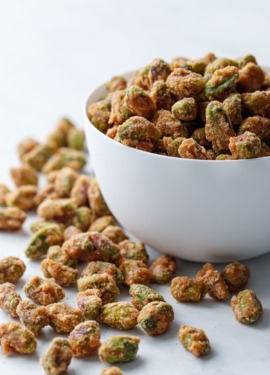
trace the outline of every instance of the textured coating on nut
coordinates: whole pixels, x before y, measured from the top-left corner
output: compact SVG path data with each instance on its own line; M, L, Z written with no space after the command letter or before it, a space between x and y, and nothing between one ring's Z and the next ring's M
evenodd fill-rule
M116 223L115 219L110 215L104 215L94 220L89 229L90 231L103 232L103 231L107 226L111 225L115 225Z
M26 267L24 262L20 259L16 257L13 256L9 256L2 259L0 259L0 284L7 282L14 283L16 283L23 275L25 271Z
M163 284L168 282L172 277L176 269L176 263L175 259L170 256L160 256L150 265L149 269L152 273L153 274L152 281L156 283Z
M106 273L112 277L116 281L114 282L121 283L123 280L123 276L121 272L118 267L117 268L115 264L108 262L96 261L92 261L84 268L81 274L81 276L90 276L96 274L101 274Z
M145 285L141 284L134 284L130 286L129 293L131 296L133 305L139 310L140 310L146 305L151 302L156 301L164 301L164 299L162 295L157 292L153 289Z
M239 136L234 137L230 137L229 148L234 159L248 159L258 157L261 151L261 142L260 138L253 133L249 132L250 131L245 131L244 133L239 135Z
M225 281L229 289L229 291L233 292L238 291L245 289L247 285L250 278L250 271L249 267L245 265L235 261L235 262L229 264L225 266L223 270L221 275Z
M110 213L110 212L100 190L98 182L96 179L92 179L90 186L87 193L91 209L92 208L93 209L97 216L102 216L111 214Z
M10 169L10 174L12 179L16 186L31 185L35 185L35 187L38 183L38 176L36 172L33 168L28 165L23 165L19 167L14 167Z
M21 300L21 297L14 284L7 282L6 283L0 284L0 308L4 311L9 315L14 318L18 317L18 315L16 311L16 309Z
M65 297L65 293L61 286L60 286L52 279L43 279L38 276L35 276L28 281L25 285L24 288L25 295L29 298L40 304L44 305L48 305L59 301Z
M78 176L77 172L75 172L72 168L68 167L65 167L58 171L54 184L55 191L58 196L62 198L66 198L70 196L70 193L73 186Z
M77 171L81 170L85 165L86 163L86 154L82 151L81 151L66 147L62 147L57 150L49 159L43 167L42 170L45 173L47 173L54 170L59 170L63 168L64 167L69 167Z
M171 282L171 293L174 298L179 302L199 302L204 298L205 294L205 290L203 284L199 281L195 279L191 279L185 276L181 276L174 278Z
M55 219L59 220L68 218L73 215L76 209L76 204L73 199L67 198L63 198L61 199L45 199L39 206L37 212L38 216L47 220L51 220Z
M227 286L223 278L211 263L207 263L197 272L196 277L196 279L200 281L203 285L208 294L214 299L218 301L223 301L228 299L229 297L229 291Z
M149 256L147 253L145 245L141 242L136 242L129 240L125 240L119 243L120 251L120 258L119 262L120 262L124 259L138 260L143 261L146 265L148 264Z
M47 311L49 318L49 323L52 328L58 333L68 333L72 331L76 326L85 320L83 313L78 309L69 306L62 302L54 303L47 306Z
M207 82L205 86L205 93L207 97L211 100L224 100L229 94L235 90L235 87L238 80L238 69L233 66L229 66L224 68L216 70L211 77Z
M47 375L61 375L67 372L69 366L72 359L72 351L69 343L67 339L63 338L54 338L51 343L47 351L44 355L40 360L40 363Z
M80 175L76 180L71 190L70 194L70 198L72 198L76 203L77 207L88 205L88 195L87 193L92 181L92 178L86 175Z
M129 239L128 238L123 229L116 225L108 225L102 232L103 236L104 235L112 241L113 243L118 244L123 241L127 239Z
M101 361L106 362L112 363L123 362L127 362L135 359L139 348L140 338L135 336L114 336L105 340L99 349L99 357Z
M56 245L54 246L50 246L47 253L47 258L62 264L67 266L75 268L77 265L77 260L75 259L70 258L68 255L61 246Z
M100 375L123 375L123 374L120 368L115 366L111 366L113 367L107 367L103 369Z
M159 130L162 136L166 136L174 138L181 137L186 137L188 136L188 132L187 127L176 118L174 114L169 111L165 110L161 110L156 112L153 118L153 122L158 130Z
M83 322L77 325L70 333L68 338L72 351L74 357L89 356L95 352L100 345L100 329L99 324L95 321L91 320L89 321Z
M26 300L22 300L18 305L16 311L21 322L23 324L32 332L37 336L39 335L42 329L43 328L49 324L49 320L47 312L46 307L42 306L39 306L32 302Z
M182 141L179 147L178 151L180 155L181 158L207 160L208 158L205 148L195 141L195 139L191 138L187 138Z
M197 115L197 105L195 99L191 97L192 98L184 98L176 102L171 108L172 112L177 119L184 121L192 121L196 119Z
M134 328L137 324L137 319L140 312L135 308L133 304L129 302L123 302L119 302L109 303L102 306L101 311L99 318L101 322L113 328L121 330L128 330Z
M150 281L152 278L152 274L143 261L139 260L126 259L122 261L121 262L119 268L122 273L124 278L123 283L127 285L128 286L130 286L135 283L137 284L141 284L148 285Z
M148 93L139 87L134 85L130 87L126 90L123 102L124 107L128 110L132 117L133 116L140 116L148 119L149 118L154 114L156 108L154 103Z
M50 259L44 259L41 264L41 269L43 273L46 278L54 278L56 282L60 285L64 287L68 287L76 283L76 282L78 275L78 271L75 269L62 264L57 262Z
M178 337L184 348L191 352L194 355L198 357L207 355L210 351L210 343L208 338L205 333L202 329L195 328L183 325L179 329L178 333Z
M236 320L243 324L249 325L255 323L264 312L262 305L255 293L251 290L246 289L239 292L237 296L233 296L231 300L231 306L235 316Z
M8 355L11 349L20 354L31 354L35 352L37 347L37 342L33 333L29 330L21 326L17 323L13 322L8 322L0 325L0 346L2 346L3 354Z
M166 81L167 85L178 98L181 99L187 97L196 97L202 93L204 89L205 83L204 78L200 74L194 73L188 70L180 68L176 68L169 76Z
M159 301L153 301L144 306L140 312L138 318L138 323L141 327L148 335L153 336L165 333L164 332L168 329L174 318L174 313L173 309L171 305L165 302Z
M35 208L35 204L34 199L37 193L37 187L32 185L24 185L19 187L14 191L6 194L6 205L9 206L13 206L25 211L31 210Z
M100 312L102 305L102 299L100 298L102 295L100 290L98 289L88 289L86 290L78 293L76 300L77 300L77 304L78 308L82 311L86 319L91 320L96 318Z
M90 104L87 109L87 114L89 119L96 128L105 134L109 127L110 127L109 122L111 106L111 102L105 99L94 103Z

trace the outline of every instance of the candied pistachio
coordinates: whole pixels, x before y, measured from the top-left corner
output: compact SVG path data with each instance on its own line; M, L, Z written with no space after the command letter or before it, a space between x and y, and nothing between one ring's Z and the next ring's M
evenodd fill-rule
M6 283L0 284L0 308L4 311L9 315L14 318L18 317L18 315L16 311L16 309L18 305L21 300L21 297L19 293L16 289L15 285L9 282L4 282Z
M62 147L64 148L60 148L53 154L55 155L51 156L42 169L43 173L47 173L53 170L59 170L63 168L64 167L69 167L77 171L81 170L85 165L86 163L86 157L85 152L66 147Z
M34 334L29 330L21 326L17 323L13 322L8 322L0 325L0 346L2 346L3 352L6 356L12 350L20 354L31 354L36 351L37 343Z
M119 268L122 273L124 278L123 283L127 285L128 286L130 286L135 283L138 284L142 284L146 285L149 284L149 283L152 278L152 274L143 261L139 260L128 259L124 259L120 264Z
M74 149L79 150L83 150L84 148L85 137L85 133L84 131L79 129L73 128L68 132L67 139L67 146Z
M262 305L256 294L251 290L246 289L239 292L237 296L233 296L231 300L231 306L234 313L236 319L241 323L248 325L252 324L258 320L260 316L262 316L264 312Z
M0 205L1 205L5 206L6 204L6 196L9 192L10 194L10 189L5 185L4 184L0 184Z
M106 362L112 363L123 362L127 362L133 360L136 356L139 348L140 338L135 336L114 336L105 340L99 349L99 357L101 361Z
M103 133L106 133L110 126L109 123L110 114L111 110L111 102L105 99L99 101L95 103L91 103L88 107L87 110L87 114L89 119L94 126ZM113 101L112 104L113 106Z
M255 64L257 64L256 58L251 54L249 54L244 57L238 58L237 61L240 69L241 68L242 68L247 64L251 62Z
M150 85L151 85L155 84L153 83L160 80L166 81L167 78L170 74L171 73L171 69L168 63L167 63L163 60L159 58L155 58L151 63L149 66L148 78L149 78Z
M141 327L148 335L153 336L165 333L164 332L168 329L174 318L174 313L173 309L171 305L165 302L161 301L153 301L144 306L140 312L138 318L138 323Z
M66 219L72 216L74 213L76 209L76 204L73 199L69 198L62 198L60 199L45 199L39 206L37 212L38 216L45 219L46 220L55 220L53 219L59 220Z
M128 238L126 234L124 232L119 226L115 225L108 225L102 232L102 234L109 238L112 242L118 244Z
M56 130L61 132L61 133L65 135L65 140L66 138L68 133L71 129L75 128L75 126L73 122L69 119L65 117L61 117L63 118L60 118L56 125Z
M88 276L84 276L78 279L77 283L79 291L82 292L88 289L96 289L100 290L101 294L101 297L103 304L113 302L120 294L119 290L114 280L109 274L105 273L101 274L96 274Z
M208 104L206 111L206 119L205 132L207 140L212 143L214 150L220 150L220 151L229 149L229 145L230 137L234 137L235 133L231 125L228 120L227 116L224 110L222 103L217 101L213 101Z
M37 172L33 168L28 165L23 165L19 167L14 167L10 169L10 175L12 179L16 186L31 185L35 185L35 187L38 183L38 177Z
M64 242L63 247L64 251L68 254L70 258L85 261L90 260L113 261L117 260L120 251L118 246L110 241L107 237L100 233L96 232L87 232L76 235L72 237L68 240Z
M59 301L65 297L65 293L62 287L57 284L53 279L43 279L38 276L32 278L25 284L24 289L25 295L29 298L40 304L44 305L48 305Z
M192 97L188 98L188 97L182 99L178 101L173 105L171 109L174 116L178 119L184 121L192 121L196 119L197 115L197 105L195 99Z
M163 284L168 282L172 277L176 269L176 262L172 257L168 256L160 256L150 265L149 269L152 273L152 281L156 283Z
M12 256L9 256L2 259L0 259L0 284L7 282L11 283L15 283L16 282L21 278L25 271L26 267L23 261L20 259L16 257Z
M69 240L73 235L74 235L82 233L82 231L80 229L73 225L68 226L63 232L64 240L65 241Z
M77 270L50 259L44 259L41 264L41 269L43 273L46 278L54 278L56 282L60 285L64 287L68 287L76 283L76 281L78 276L78 272Z
M70 198L72 198L76 203L78 207L88 205L88 197L87 193L92 181L92 177L85 175L80 175L76 180L73 185L72 189L70 193Z
M195 139L191 138L187 138L182 141L179 147L178 151L180 155L181 158L207 160L207 154L205 148L195 141Z
M228 118L229 123L234 126L240 125L242 121L242 115L241 110L242 112L241 103L241 95L238 93L232 93L224 100L223 105L224 111Z
M166 81L167 85L172 91L179 99L187 97L197 97L203 92L205 84L204 78L200 74L194 73L188 70L180 68L176 68L169 76Z
M203 265L203 267L197 272L196 277L196 279L201 282L204 288L211 297L218 301L223 301L228 299L229 297L229 291L227 286L223 278L211 263L207 263Z
M54 152L54 148L48 145L44 144L45 145L38 145L36 146L27 153L23 155L22 159L24 163L28 164L33 168L38 171L42 171L41 170L46 163L53 154Z
M185 276L180 276L173 279L172 278L171 285L171 293L174 298L179 302L199 302L204 298L205 294L205 290L204 286L201 281L195 279L191 279Z
M249 62L243 66L239 71L239 74L238 85L243 92L250 92L258 90L260 90L264 82L265 76L265 75L263 71L256 63L253 62Z
M119 125L115 124L117 125L113 125L112 128L108 129L107 133L106 131L106 136L110 137L109 138L117 140L117 136L116 138L117 133L117 129Z
M222 69L219 69L215 71L210 79L206 82L205 87L205 93L207 97L211 100L224 100L230 92L234 91L238 78L238 69L233 66L229 66Z
M21 300L23 301L20 301L17 307L16 312L22 324L24 324L30 331L34 333L35 336L39 335L42 329L43 328L49 324L49 319L47 313L46 307L42 306L39 306L32 302L25 300Z
M126 92L126 90L120 90L113 93L111 107L111 112L109 118L109 124L115 124L117 125L121 124L127 119L131 116L131 114L125 106L124 104L124 100ZM107 129L104 132L108 131L109 125L108 125Z
M91 261L83 270L81 276L88 276L96 274L101 274L106 273L109 275L118 283L122 282L123 278L123 276L120 270L113 263L98 261Z
M123 375L123 374L120 368L115 366L110 366L112 367L107 367L103 369L100 375Z
M57 223L52 221L48 221L38 220L31 223L30 228L31 232L35 233L40 230L44 228L52 225L58 227L59 231L63 231L63 228L61 223Z
M221 154L217 156L216 159L217 160L234 160L233 156L228 154Z
M22 162L24 155L28 153L37 146L40 144L34 139L30 137L28 137L24 139L17 145L17 149L19 157Z
M245 289L247 285L250 278L250 271L249 267L245 265L235 261L235 262L229 264L225 266L223 270L221 275L225 281L230 291L234 292L235 291L239 291Z
M84 317L82 311L69 306L62 302L57 303L53 303L47 306L47 311L49 318L49 325L58 333L69 333L79 324L84 321Z
M141 284L132 284L129 290L129 294L131 295L132 299L132 304L139 310L140 310L146 305L151 302L156 301L164 301L164 299L162 295L161 295L153 289L145 285Z
M128 80L127 85L127 87L134 85L138 86L144 90L148 90L150 88L149 75L148 77L150 65L149 67L149 64L141 69L132 73L132 74Z
M87 193L90 206L94 211L94 213L98 216L102 216L110 214L109 208L108 208L106 203L100 190L99 185L97 179L92 179L90 186L88 189Z
M258 116L254 116L250 117L247 117L241 124L239 128L238 135L240 135L247 131L253 133L261 139L263 139L268 136L268 135L270 131L270 119L264 117Z
M134 328L137 324L137 320L139 313L137 309L130 302L124 302L115 302L106 304L102 306L101 311L99 318L101 322L113 328L121 330L128 330Z
M82 207L77 208L73 214L71 218L70 223L72 224L83 232L87 231L87 230L95 218L95 214L94 210L90 208L85 206L80 206Z
M114 92L120 90L122 90L126 88L126 81L124 77L120 76L114 76L107 82L105 86L108 91L110 92Z
M77 266L77 260L75 259L70 258L68 255L61 246L57 245L53 245L55 246L50 246L47 253L47 258L55 261L62 264L73 268Z
M86 290L78 293L76 300L77 300L77 304L78 308L82 311L86 319L91 320L96 318L100 312L102 305L102 301L101 297L102 295L99 289L88 289Z
M67 372L69 366L72 359L72 352L71 347L67 339L58 337L53 339L47 351L44 355L40 360L40 363L47 375L61 375Z
M265 117L270 117L270 91L256 91L254 92L241 94L242 106L242 108L247 110L250 114L255 115L259 115Z
M163 145L168 155L168 156L175 157L180 157L180 155L178 151L181 144L185 138L181 137L178 137L174 139L170 137L163 137L162 141L163 143Z
M56 192L54 184L53 184L50 183L38 190L36 196L35 196L33 201L36 207L37 207L46 199L54 199L59 198L57 193Z
M113 216L111 215L104 215L94 220L89 229L90 231L103 232L103 231L107 226L116 224L116 222Z
M199 145L205 148L207 148L211 147L211 143L206 139L205 128L203 127L204 128L199 128L195 130L194 131L191 136Z
M205 75L212 74L216 71L216 70L221 69L228 67L238 67L238 62L234 60L226 58L217 58L212 62L208 64L205 71Z
M63 132L57 129L56 129L53 131L47 136L45 144L55 149L65 146L66 136Z
M91 320L93 321L88 321L78 324L70 333L68 338L72 351L74 357L88 356L94 353L100 345L100 328L98 322Z
M188 132L187 127L176 118L174 114L169 111L165 110L160 110L155 113L153 120L153 122L161 134L163 136L167 136L175 138L180 137L186 137L188 136Z
M8 206L12 206L20 208L22 210L26 211L35 208L34 197L36 196L37 192L37 187L32 185L24 185L19 187L18 187L16 191L8 193L6 196L6 205Z
M179 330L178 333L178 337L184 348L191 352L194 355L198 357L207 355L210 351L210 343L204 331L201 329L196 328L187 326L186 325L182 325Z
M71 188L72 190L73 185L78 177L78 174L72 168L68 167L63 167L58 173L56 176L54 184L55 191L59 198L65 198L70 196Z
M161 137L161 134L154 124L142 117L137 116L133 116L117 128L117 136L119 137L119 141L123 144L132 147L142 150L151 152L154 149L156 141Z
M46 254L50 246L55 245L61 244L63 240L63 235L59 225L53 223L45 226L39 230L31 237L30 242L25 251L25 255L29 258L34 259L39 259Z
M120 253L120 257L119 262L120 262L125 259L138 260L142 261L143 262L147 265L149 260L149 256L147 253L144 243L140 242L136 242L129 240L125 240L119 243Z
M231 152L234 159L246 159L258 157L261 151L261 142L259 137L255 134L248 131L243 132L245 133L238 135L240 136L232 137L230 139L229 148Z
M155 81L150 90L149 94L154 103L157 110L161 110L162 109L166 110L170 110L173 104L173 100L171 91L163 80L157 80L159 81Z
M0 206L0 230L6 230L11 231L16 230L20 230L26 218L26 216L25 212L20 209L16 207L12 207L2 208Z

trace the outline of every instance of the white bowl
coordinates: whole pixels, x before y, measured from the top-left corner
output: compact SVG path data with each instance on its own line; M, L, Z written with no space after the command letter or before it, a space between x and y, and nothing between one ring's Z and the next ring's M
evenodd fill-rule
M86 116L85 129L92 163L103 195L110 209L120 223L140 240L161 252L179 257L186 260L220 262L245 259L263 254L270 250L270 220L269 216L270 200L270 157L246 160L224 161L212 161L181 159L149 153L125 146L107 137L94 127ZM87 102L87 106L103 97L107 93L103 84L91 94Z

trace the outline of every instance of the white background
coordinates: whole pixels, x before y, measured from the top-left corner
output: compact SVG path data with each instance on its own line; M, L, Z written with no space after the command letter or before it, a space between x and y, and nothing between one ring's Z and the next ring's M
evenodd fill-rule
M0 181L8 181L7 168L17 162L11 155L17 142L26 135L32 135L41 140L53 127L57 119L63 115L69 116L82 126L84 103L89 93L102 82L117 74L145 65L155 57L167 59L178 55L200 57L211 50L220 56L238 57L252 52L261 64L270 66L269 27L270 1L255 1L239 0L215 1L139 0L134 1L122 0L93 1L87 0L0 0ZM137 329L133 333L141 335L142 341L139 358L130 364L122 366L124 374L149 375L169 373L173 374L242 375L269 373L270 366L269 353L270 342L269 321L270 300L269 295L269 275L270 254L247 262L253 271L250 287L257 292L265 307L265 317L253 327L245 327L235 321L228 303L222 304L215 303L208 298L200 305L193 306L174 303L167 287L158 288L174 306L176 318L172 329L163 336L154 339L148 338ZM213 347L212 355L204 360L198 360L182 349L177 339L176 333L179 324L191 324L206 329ZM47 328L40 340L37 354L29 358L13 355L5 359L0 352L0 375L15 374L25 375L32 371L36 374L44 373L37 363L38 358L43 354L52 336L51 328ZM9 234L0 234L0 245L1 257L10 254L21 256L22 252L28 241L28 222L23 233L11 238ZM98 375L103 367L95 357L88 360L74 360L69 374L89 374ZM179 264L178 274L194 275L200 265L184 263ZM24 282L33 274L40 273L39 266L28 263L28 269L19 285L20 291ZM68 303L75 305L75 290L70 293ZM5 313L0 312L0 321L9 320ZM111 335L111 330L103 329L103 338Z

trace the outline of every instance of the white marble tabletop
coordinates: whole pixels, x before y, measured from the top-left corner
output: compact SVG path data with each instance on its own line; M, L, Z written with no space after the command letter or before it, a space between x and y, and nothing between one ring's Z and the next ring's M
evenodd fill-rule
M210 0L189 2L180 0L137 0L133 2L125 0L0 0L0 180L8 182L7 168L18 162L12 154L18 141L27 135L31 135L40 140L52 129L57 119L63 115L70 116L78 125L82 125L84 103L91 90L114 74L125 72L146 64L155 57L167 59L177 55L200 57L211 50L220 56L238 57L252 52L261 64L270 66L269 31L270 1L230 0L224 1ZM169 293L168 287L158 287L175 309L176 319L171 331L156 339L149 338L137 329L133 331L143 339L138 359L121 367L125 374L159 375L168 372L172 375L181 374L233 375L268 374L270 370L270 319L269 276L270 254L246 262L252 269L251 287L257 292L265 307L265 315L254 327L245 327L235 321L228 303L223 304L215 303L208 298L199 306L176 304ZM182 349L176 337L177 326L184 323L196 325L208 331L214 352L205 360L196 359ZM0 353L0 375L26 375L31 371L38 375L43 373L37 361L48 345L52 332L48 327L40 341L38 354L33 357L23 357L12 355L6 358ZM28 223L25 231L12 238L7 234L0 233L0 247L1 257L10 254L21 255L28 240ZM95 358L75 360L70 369L70 375L99 374L103 366ZM199 268L198 264L179 261L178 274L192 275ZM24 282L35 272L40 272L37 265L33 266L28 261L29 267ZM74 304L75 291L70 291L69 303ZM0 312L0 321L8 320L4 313ZM104 329L104 338L111 334L110 330Z

